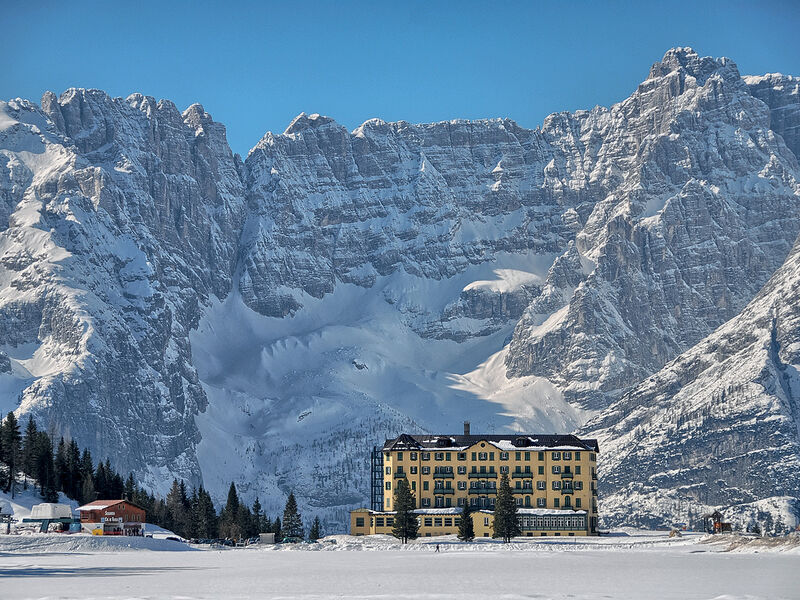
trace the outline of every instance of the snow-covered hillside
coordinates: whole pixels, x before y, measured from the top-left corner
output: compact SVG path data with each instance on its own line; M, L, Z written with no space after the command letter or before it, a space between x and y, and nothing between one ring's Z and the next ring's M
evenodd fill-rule
M784 76L741 77L732 60L703 58L687 47L670 50L631 96L613 107L550 115L539 129L527 130L508 119L417 124L371 120L350 133L327 116L300 114L282 134L267 133L243 161L229 150L224 129L197 104L180 113L172 103L134 94L123 100L92 89L44 95L40 105L21 99L0 103L0 250L0 409L36 415L41 426L71 437L163 493L174 475L206 486L221 500L233 479L249 501L257 495L272 514L294 489L304 512L341 525L345 512L368 498L368 451L401 431L456 431L466 418L480 431L533 430L545 433L576 429L593 417L608 430L625 393L740 313L785 260L800 231L800 168L795 153L799 114L796 79ZM723 474L749 503L781 492L745 475ZM630 431L622 419L600 455L618 466ZM797 435L787 423L787 445L763 455L763 465L796 456ZM739 448L706 439L722 463L738 456ZM622 473L600 492L613 495L626 486ZM651 484L667 495L679 484L669 477ZM741 414L764 414L757 399ZM800 497L793 479L781 494Z

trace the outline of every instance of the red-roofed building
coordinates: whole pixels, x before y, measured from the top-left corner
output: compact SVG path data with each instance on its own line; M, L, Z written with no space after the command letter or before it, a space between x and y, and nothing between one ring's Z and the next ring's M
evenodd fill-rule
M146 520L145 510L127 500L118 500L97 500L78 508L82 530L97 535L119 535L140 536L144 534L144 524Z

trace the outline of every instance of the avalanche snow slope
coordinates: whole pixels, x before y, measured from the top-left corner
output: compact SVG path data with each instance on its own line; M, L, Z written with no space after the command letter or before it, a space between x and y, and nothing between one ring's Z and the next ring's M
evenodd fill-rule
M171 103L134 95L125 100L94 90L69 90L58 98L47 92L40 107L22 99L0 104L0 212L9 225L0 232L0 341L2 353L2 408L36 416L41 426L77 440L98 458L110 457L117 469L136 471L145 483L163 491L173 475L198 484L201 477L193 446L199 438L193 417L207 402L190 361L188 331L195 326L210 293L222 298L230 289L244 195L234 160L225 141L224 131L196 104L182 114Z
M668 51L662 60L651 67L650 75L629 98L614 106L557 117L566 120L581 143L585 181L571 179L571 184L594 187L597 200L563 259L565 264L525 313L516 328L505 359L509 375L531 374L546 377L580 407L603 408L627 388L655 371L737 314L784 261L800 229L800 166L781 136L771 129L772 115L768 106L753 96L732 61L699 56L687 47ZM800 110L798 94L775 91L774 106L792 124L791 110ZM770 79L760 84L759 95L768 99L768 87L782 82ZM791 127L778 127L779 132L790 133ZM553 129L546 120L543 131Z
M724 515L746 525L759 522L762 529L777 531L794 528L800 517L800 313L800 239L784 264L740 314L639 385L583 428L582 433L599 437L603 454L600 472L602 509L608 523L633 523L659 525L695 519L711 507L724 506Z

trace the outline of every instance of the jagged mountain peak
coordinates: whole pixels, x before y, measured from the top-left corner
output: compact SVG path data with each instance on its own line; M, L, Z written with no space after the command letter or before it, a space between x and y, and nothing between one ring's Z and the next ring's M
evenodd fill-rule
M284 132L284 135L291 135L296 134L308 129L316 129L331 124L337 125L334 119L317 113L308 114L302 111L298 116L294 118Z
M741 80L730 62L676 48L631 97L609 108L557 113L531 131L509 119L451 120L422 124L371 119L350 132L328 117L302 113L280 134L266 133L242 164L229 149L224 130L198 103L180 113L173 103L135 93L124 100L91 89L44 95L41 107L12 100L0 110L0 216L8 228L0 232L0 339L10 367L0 370L0 383L21 412L32 413L157 487L175 475L206 484L220 498L233 478L246 498L258 495L276 511L290 485L304 504L336 521L368 495L364 449L400 431L441 431L468 417L487 431L575 428L741 310L784 260L800 228L797 160L788 148L798 121L796 96L784 79ZM329 448L322 466L309 448Z
M707 78L712 74L719 71L727 78L739 78L738 68L734 62L728 58L702 57L690 47L676 47L667 51L661 61L654 63L651 67L648 80L664 77L676 72L688 75L696 79L700 85L704 84Z

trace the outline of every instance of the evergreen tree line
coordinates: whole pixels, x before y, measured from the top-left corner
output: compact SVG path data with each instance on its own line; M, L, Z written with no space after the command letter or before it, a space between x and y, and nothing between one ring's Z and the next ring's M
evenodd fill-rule
M183 481L174 480L165 499L148 492L138 484L132 473L125 479L113 469L108 459L95 465L88 449L81 451L74 439L68 442L61 438L55 448L51 436L38 429L34 419L30 417L23 436L13 411L0 424L0 462L6 466L0 469L0 489L14 497L18 490L19 483L15 474L23 472L23 489L28 488L28 478L38 483L40 495L45 502L58 502L60 491L69 498L83 504L99 499L125 499L146 510L148 522L172 531L185 538L242 540L256 536L260 533L275 533L275 541L304 539L304 528L294 495L290 493L282 519L277 516L273 520L263 512L258 497L251 507L240 501L234 483L230 487L226 504L218 514L210 494L201 486L189 491ZM317 516L309 527L309 539L316 540L322 536L321 522Z

